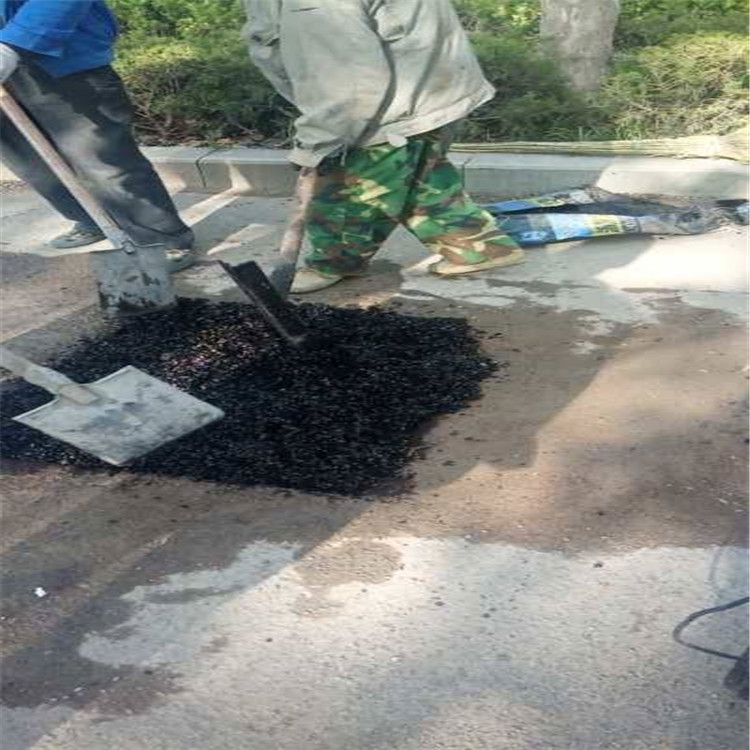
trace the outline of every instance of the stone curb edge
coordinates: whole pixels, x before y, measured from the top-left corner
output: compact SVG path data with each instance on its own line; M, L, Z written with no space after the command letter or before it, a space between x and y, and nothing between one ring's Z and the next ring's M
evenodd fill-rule
M684 196L709 196L719 198L746 198L748 193L748 166L733 161L718 159L681 159L660 157L588 156L549 154L454 153L451 158L463 174L468 192L478 196L501 198L538 194L587 185L596 185L606 190L624 193L656 193ZM287 160L287 152L279 150L240 148L218 149L182 147L150 147L143 150L172 191L229 192L258 197L287 197L293 194L296 173ZM18 181L6 168L0 168L0 181Z

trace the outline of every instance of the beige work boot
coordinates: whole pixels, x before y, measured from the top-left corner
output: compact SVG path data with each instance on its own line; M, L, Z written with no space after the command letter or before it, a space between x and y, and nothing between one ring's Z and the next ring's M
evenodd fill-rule
M513 265L524 262L525 258L525 252L520 248L513 251L509 254L486 261L474 264L455 264L448 260L443 260L431 265L429 268L430 272L442 276L451 276L456 275L469 274L500 267Z
M290 291L293 294L304 294L319 291L337 283L346 277L339 275L327 274L323 274L311 268L304 267L297 270Z

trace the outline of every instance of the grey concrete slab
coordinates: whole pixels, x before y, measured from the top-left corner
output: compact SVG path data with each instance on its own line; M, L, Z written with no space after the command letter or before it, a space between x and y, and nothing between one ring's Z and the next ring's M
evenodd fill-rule
M596 185L612 192L629 193L649 193L691 196L711 196L729 198L745 198L748 190L748 166L727 160L681 159L654 157L571 156L548 154L487 154L477 155L465 165L466 188L473 193L503 197L538 194L588 185Z
M468 189L471 193L500 198L544 193L587 185L597 185L612 192L633 193L658 193L729 198L745 198L748 192L748 165L722 159L684 159L657 157L587 156L549 154L457 153L450 156L463 175ZM295 174L284 150L244 148L240 147L219 149L174 147L149 147L144 150L172 190L208 190L214 192L230 191L249 196L281 197L293 194ZM0 170L0 181L18 180L9 169Z
M175 192L183 190L200 190L206 187L198 165L201 158L211 153L213 149L205 148L181 147L150 147L146 151L148 157L155 167L169 189Z
M52 718L58 726L32 746L40 750L98 750L107 746L137 750L145 747L277 750L362 748L384 750L507 748L641 748L670 747L739 750L742 739L727 716L727 699L718 688L726 668L668 642L669 630L696 605L695 580L704 580L712 558L699 549L656 549L617 556L568 556L467 540L432 540L409 537L366 540L341 535L295 561L299 547L257 543L245 549L227 568L172 575L132 589L122 597L132 611L122 624L87 636L78 649L81 657L116 670L131 667L155 677L170 669L179 692L158 697L147 710L131 716L118 709L117 694L127 692L113 683L108 704ZM743 617L738 613L722 622L702 625L699 637L733 646L744 638ZM744 590L742 551L728 550L720 584L735 594ZM364 554L371 562L367 569L351 564Z
M246 195L273 197L293 195L296 173L286 158L286 152L267 149L254 149L236 148L216 150L200 159L199 164L202 178L207 189L214 191L229 191Z
M590 156L571 156L548 154L527 154L455 153L450 156L463 173L468 190L475 194L509 197L542 193L587 185L597 185L612 192L633 193L662 193L676 195L711 196L727 198L745 198L748 191L748 165L721 159L679 159L656 157ZM287 160L287 152L263 149L232 148L215 152L200 159L200 166L206 188L213 190L230 190L242 194L264 196L283 196L293 194L294 172Z

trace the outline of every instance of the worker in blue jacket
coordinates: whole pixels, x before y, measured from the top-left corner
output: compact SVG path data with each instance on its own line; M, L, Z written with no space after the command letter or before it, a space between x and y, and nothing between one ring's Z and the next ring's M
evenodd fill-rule
M133 108L119 76L111 67L118 30L116 20L104 0L0 0L0 79L103 206L136 244L165 246L171 270L179 270L193 263L193 233L180 219L171 198L149 161L140 153L132 131ZM71 230L50 242L56 248L80 247L100 240L104 237L82 207L39 158L16 128L5 117L0 125L0 144L3 161L74 225Z

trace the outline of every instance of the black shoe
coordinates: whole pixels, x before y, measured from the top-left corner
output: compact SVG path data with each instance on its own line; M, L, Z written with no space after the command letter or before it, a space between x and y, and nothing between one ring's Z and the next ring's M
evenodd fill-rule
M105 235L96 227L77 223L68 231L56 237L49 242L49 246L59 249L67 249L85 246L99 242L105 239Z

